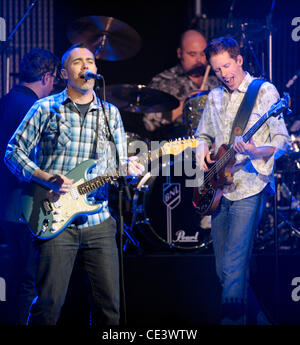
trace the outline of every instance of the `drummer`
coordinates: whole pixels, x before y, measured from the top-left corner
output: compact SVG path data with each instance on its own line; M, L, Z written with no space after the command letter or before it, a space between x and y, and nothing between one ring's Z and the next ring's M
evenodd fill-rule
M153 140L166 140L174 138L182 137L186 134L182 118L184 102L187 98L195 93L195 91L204 90L208 91L220 85L215 76L208 76L209 69L204 52L207 42L204 36L199 31L193 30L187 30L181 35L179 45L177 49L178 64L170 68L165 70L154 77L151 81L148 86L155 89L166 92L177 98L180 102L180 106L170 112L158 113L146 113L143 118L144 124L146 128L150 133L149 137Z

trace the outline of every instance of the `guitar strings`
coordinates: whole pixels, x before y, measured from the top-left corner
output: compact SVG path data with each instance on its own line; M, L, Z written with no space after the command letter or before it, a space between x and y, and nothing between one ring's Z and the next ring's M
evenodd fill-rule
M234 151L232 146L216 163L212 166L206 174L204 180L204 185L208 182L214 174L219 172L221 168L223 168L224 164L229 161ZM263 115L248 131L244 134L243 139L244 142L247 142L252 136L262 125L270 116L271 113L271 116L274 111L271 112L269 111Z

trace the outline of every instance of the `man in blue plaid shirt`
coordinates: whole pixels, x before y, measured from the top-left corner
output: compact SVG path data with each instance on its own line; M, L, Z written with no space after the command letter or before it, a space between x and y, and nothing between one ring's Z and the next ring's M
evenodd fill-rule
M95 83L94 79L86 80L83 75L87 71L98 73L93 53L80 43L69 49L62 57L62 75L67 83L67 88L60 93L37 101L29 111L8 144L5 161L10 170L22 180L36 182L59 194L64 194L70 192L73 181L65 176L72 169L82 162L91 158L95 159L99 162L89 174L90 178L113 173L118 165L125 168L127 174L142 174L143 168L134 157L130 159L127 166L127 156L126 137L118 108L110 104L101 102L96 96L93 90ZM90 196L88 200L103 204L99 213L78 218L65 230L57 236L47 240L35 240L38 256L38 265L37 280L38 298L31 307L29 320L29 324L56 324L66 295L70 277L77 254L80 253L82 264L88 275L93 303L95 307L94 319L96 324L114 325L119 323L119 315L120 304L118 255L116 241L116 223L109 213L107 189L105 185ZM28 156L34 149L35 157L33 162ZM116 153L111 142L115 143Z

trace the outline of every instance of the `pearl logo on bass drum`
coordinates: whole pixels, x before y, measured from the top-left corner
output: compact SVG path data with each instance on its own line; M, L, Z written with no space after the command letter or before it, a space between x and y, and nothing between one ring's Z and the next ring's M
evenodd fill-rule
M199 231L192 235L186 235L186 231L183 229L178 230L174 235L177 237L173 240L172 210L176 208L181 202L181 183L163 183L163 202L166 206L167 210L167 242L170 246L174 243L179 243L198 242Z

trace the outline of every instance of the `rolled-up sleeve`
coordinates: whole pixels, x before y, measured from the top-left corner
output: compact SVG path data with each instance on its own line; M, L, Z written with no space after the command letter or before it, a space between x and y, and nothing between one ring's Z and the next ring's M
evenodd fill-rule
M268 159L253 159L251 162L255 169L261 174L266 175L270 175L273 171L274 161L280 157L287 152L291 144L291 141L283 118L271 116L266 123L267 133L264 131L258 131L256 136L254 138L255 143L259 146L270 146L275 148L274 154ZM266 86L261 89L258 99L258 110L261 116L263 116L279 98L279 95L275 87L271 83L266 83Z
M29 157L32 150L36 145L39 139L41 130L40 124L41 122L40 120L41 112L38 104L36 102L28 112L24 119L10 140L7 147L4 160L5 163L12 173L22 180L27 182L31 181L32 176L35 170L39 168Z

